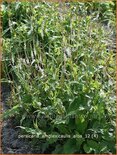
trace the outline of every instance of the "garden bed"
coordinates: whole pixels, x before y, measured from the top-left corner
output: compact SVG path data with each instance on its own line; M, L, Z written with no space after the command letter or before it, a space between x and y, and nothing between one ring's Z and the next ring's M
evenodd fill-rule
M12 90L11 92L7 85L3 85L2 92L2 99L4 107L4 124L2 133L3 151L5 153L83 153L115 153L115 124L116 120L115 105L116 100L115 97L115 2L107 2L67 3L58 3L40 2L36 3L26 2L16 2L10 4L4 3L3 6L3 63L3 71L4 75L3 80L12 84ZM23 135L31 136L35 138L21 138ZM67 139L63 137L67 135Z

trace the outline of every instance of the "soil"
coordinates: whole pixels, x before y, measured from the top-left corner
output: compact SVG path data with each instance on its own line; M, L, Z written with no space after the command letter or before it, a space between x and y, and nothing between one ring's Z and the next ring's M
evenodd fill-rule
M14 118L10 119L6 121L3 121L2 134L2 153L5 154L34 154L38 153L39 154L40 152L39 147L38 145L38 150L35 150L34 147L32 147L29 140L28 139L18 138L19 134L20 134L19 130L14 124ZM9 108L6 103L7 101L10 96L11 88L10 90L10 85L6 84L2 84L2 98L3 112Z

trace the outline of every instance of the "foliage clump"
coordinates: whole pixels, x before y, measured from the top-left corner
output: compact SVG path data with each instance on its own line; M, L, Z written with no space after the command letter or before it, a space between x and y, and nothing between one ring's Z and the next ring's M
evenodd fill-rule
M112 27L115 27L115 2L93 3L56 3L40 2L36 3L28 2L15 2L10 4L3 3L2 7L3 21L3 67L4 77L7 82L12 82L13 89L12 92L12 99L10 103L11 106L9 110L5 112L4 117L6 118L15 116L18 126L27 133L41 138L34 138L34 142L42 141L42 146L41 151L42 153L49 148L51 148L51 153L115 153L115 71L115 55L113 49L109 48L108 42L111 42L110 36L114 36ZM61 135L70 135L71 137L62 138L58 137ZM75 134L80 138L73 138ZM49 135L54 135L54 138L49 137ZM45 140L41 137L45 135Z

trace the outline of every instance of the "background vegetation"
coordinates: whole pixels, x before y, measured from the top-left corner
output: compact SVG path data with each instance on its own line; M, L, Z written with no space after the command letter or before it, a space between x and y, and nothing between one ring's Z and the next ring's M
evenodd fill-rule
M2 6L3 34L3 77L2 81L10 83L12 87L11 99L8 102L10 109L4 113L4 118L7 119L10 117L16 120L16 125L20 127L22 133L28 133L37 136L45 136L45 139L39 138L33 138L33 143L35 147L39 147L38 144L41 140L41 154L48 150L48 153L115 153L115 120L116 116L115 109L115 48L114 50L113 45L115 34L115 4L114 0L109 2L89 2L83 3L79 2L61 3L37 2L13 2L9 4L5 1ZM79 135L80 138L57 138L58 135ZM56 135L56 138L48 138L50 134ZM98 137L91 137L91 135L98 135Z

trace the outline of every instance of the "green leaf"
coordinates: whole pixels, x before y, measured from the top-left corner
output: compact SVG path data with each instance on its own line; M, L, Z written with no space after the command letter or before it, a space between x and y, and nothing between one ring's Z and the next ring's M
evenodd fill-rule
M88 140L87 143L90 147L94 149L98 148L98 143L96 141L92 140Z
M85 140L82 135L79 135L79 133L78 133L79 137L78 138L76 138L77 152L80 151L81 148L81 146ZM77 133L77 132L76 132ZM81 136L81 137L80 136Z
M41 136L45 135L46 138L46 133L43 131L39 129L37 130L38 129L28 128L30 127L17 126L18 127L26 131L26 132L36 136L39 138L39 136L43 135Z
M23 95L22 99L24 103L31 103L32 101L32 96L27 94Z
M70 105L68 109L68 113L72 111L74 111L78 109L79 107L80 102L80 98L76 97L73 101L73 102L70 103Z
M20 124L22 124L25 119L27 115L27 112L25 112L22 116L21 121L20 119Z
M92 148L90 147L86 144L84 144L83 148L86 154L87 153L91 153L92 152Z
M51 153L54 154L62 154L63 153L62 148L62 147L59 143L57 146L56 144L55 150Z
M4 119L8 119L8 118L13 116L17 114L18 115L20 111L21 107L20 105L17 105L12 108L4 112L3 117Z
M58 135L60 135L56 132L52 132L51 135L52 135L52 139L50 136L47 141L48 141L49 144L53 144L54 143L58 140Z
M77 150L76 140L72 139L71 139L67 140L68 141L64 144L63 148L63 152L64 154L68 154L75 153Z
M76 128L79 133L82 134L84 133L87 127L88 122L87 121L85 118L85 115L77 115L76 119L75 117Z

